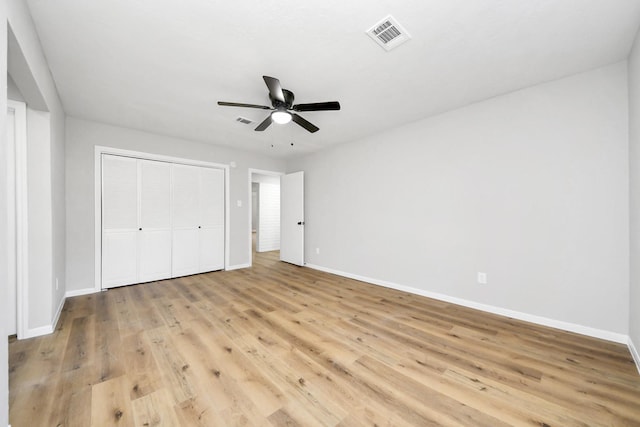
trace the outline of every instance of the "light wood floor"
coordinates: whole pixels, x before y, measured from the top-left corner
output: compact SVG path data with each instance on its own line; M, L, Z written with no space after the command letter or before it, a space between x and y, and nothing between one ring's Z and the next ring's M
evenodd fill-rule
M54 335L10 343L10 420L13 427L34 426L277 426L294 425L367 426L408 425L507 426L640 425L640 377L625 346L549 329L278 262L273 253L257 254L253 269L219 272L116 289L98 294L68 299Z

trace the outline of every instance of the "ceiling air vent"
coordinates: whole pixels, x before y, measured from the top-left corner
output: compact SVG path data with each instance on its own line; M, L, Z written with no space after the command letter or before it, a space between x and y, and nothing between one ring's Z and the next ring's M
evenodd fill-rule
M249 124L253 123L253 121L244 117L240 116L236 118L236 121L245 124Z
M389 15L369 29L367 33L375 42L388 51L396 47L410 39L410 36L406 30L390 15Z

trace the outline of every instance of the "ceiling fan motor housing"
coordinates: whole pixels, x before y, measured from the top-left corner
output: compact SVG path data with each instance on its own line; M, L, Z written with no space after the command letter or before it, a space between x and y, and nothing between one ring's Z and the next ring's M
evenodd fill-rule
M274 98L271 93L269 93L269 97L274 108L283 107L283 106L287 109L291 109L292 106L295 98L293 92L290 91L286 89L282 89L282 92L285 100L284 104L283 102L279 100Z

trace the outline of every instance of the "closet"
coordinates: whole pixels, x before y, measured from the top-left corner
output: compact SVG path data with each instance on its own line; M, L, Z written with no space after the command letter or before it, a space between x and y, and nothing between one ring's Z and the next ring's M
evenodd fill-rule
M102 154L102 287L107 288L223 269L224 265L224 171L219 169L127 157L108 154Z

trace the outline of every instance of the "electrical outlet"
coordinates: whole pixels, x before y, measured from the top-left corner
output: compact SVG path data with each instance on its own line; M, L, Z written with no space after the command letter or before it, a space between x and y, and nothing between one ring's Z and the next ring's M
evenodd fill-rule
M487 274L484 272L478 272L477 275L477 283L480 284L487 284Z

